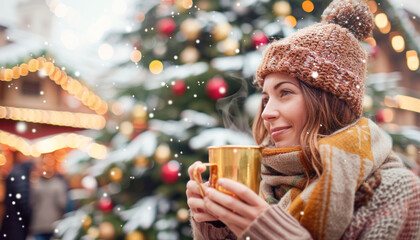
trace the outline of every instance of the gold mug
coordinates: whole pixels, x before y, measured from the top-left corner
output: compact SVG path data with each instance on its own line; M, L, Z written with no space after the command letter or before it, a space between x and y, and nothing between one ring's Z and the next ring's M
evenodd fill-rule
M210 167L210 178L209 180L210 186L220 191L236 197L234 194L222 188L217 183L218 178L228 178L243 184L252 190L257 194L259 194L260 177L261 169L261 161L262 157L261 152L261 147L257 146L252 146L246 145L242 146L238 145L227 145L223 146L212 146L208 147L209 155L209 163L203 164ZM196 166L193 173L195 181L199 184L201 196L204 197L205 195L199 179L197 170L199 166Z

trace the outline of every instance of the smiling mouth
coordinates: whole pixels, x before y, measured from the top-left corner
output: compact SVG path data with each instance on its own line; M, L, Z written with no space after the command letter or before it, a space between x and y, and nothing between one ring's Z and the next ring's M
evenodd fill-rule
M280 135L292 127L289 126L287 127L281 127L272 129L271 132L272 137L275 137Z

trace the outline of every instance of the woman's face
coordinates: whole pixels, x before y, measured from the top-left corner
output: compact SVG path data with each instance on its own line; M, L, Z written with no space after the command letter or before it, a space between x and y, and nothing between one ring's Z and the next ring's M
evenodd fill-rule
M297 79L281 73L271 73L265 77L262 95L262 101L263 109L261 117L263 118L264 125L276 147L288 147L300 145L299 139L304 126L307 120L307 112L304 98Z

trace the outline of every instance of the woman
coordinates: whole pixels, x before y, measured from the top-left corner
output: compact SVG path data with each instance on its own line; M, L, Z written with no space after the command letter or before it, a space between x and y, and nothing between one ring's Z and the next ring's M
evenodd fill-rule
M324 12L322 22L298 31L294 35L269 45L265 51L263 60L256 73L256 79L262 90L262 99L260 111L254 122L253 130L256 143L263 145L262 178L260 197L244 186L229 179L219 179L218 184L239 197L235 198L208 187L208 183L202 183L206 196L202 199L197 183L192 180L187 183L187 196L195 239L398 239L420 239L420 179L403 167L402 162L391 151L392 141L375 123L361 116L367 56L359 42L371 33L373 26L372 16L365 4L351 0L334 0ZM194 167L199 165L199 171L204 172L206 168L197 161L189 169L191 180Z

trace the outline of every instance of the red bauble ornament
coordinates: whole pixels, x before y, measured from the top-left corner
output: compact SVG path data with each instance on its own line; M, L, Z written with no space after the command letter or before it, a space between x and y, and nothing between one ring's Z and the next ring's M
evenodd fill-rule
M179 96L183 96L185 94L187 87L186 88L186 83L182 80L176 80L172 86L172 90L174 94L174 95Z
M255 32L252 36L252 39L254 47L255 47L267 44L269 41L269 40L266 35L262 32L258 31L259 32Z
M226 96L228 92L228 86L226 82L223 78L219 77L214 77L207 82L206 87L206 92L209 98L213 100L217 100Z
M378 124L384 123L385 119L383 111L383 109L378 109L375 115L375 119L377 123L380 123Z
M161 166L161 177L163 182L170 184L174 183L179 179L180 167L179 163L177 161L173 160L172 160L167 163Z
M99 208L104 212L110 212L112 210L113 206L112 200L108 197L103 197L99 199L98 204Z
M159 20L157 24L157 28L158 32L166 36L169 36L175 31L176 25L175 21L171 18L165 18L160 20Z

